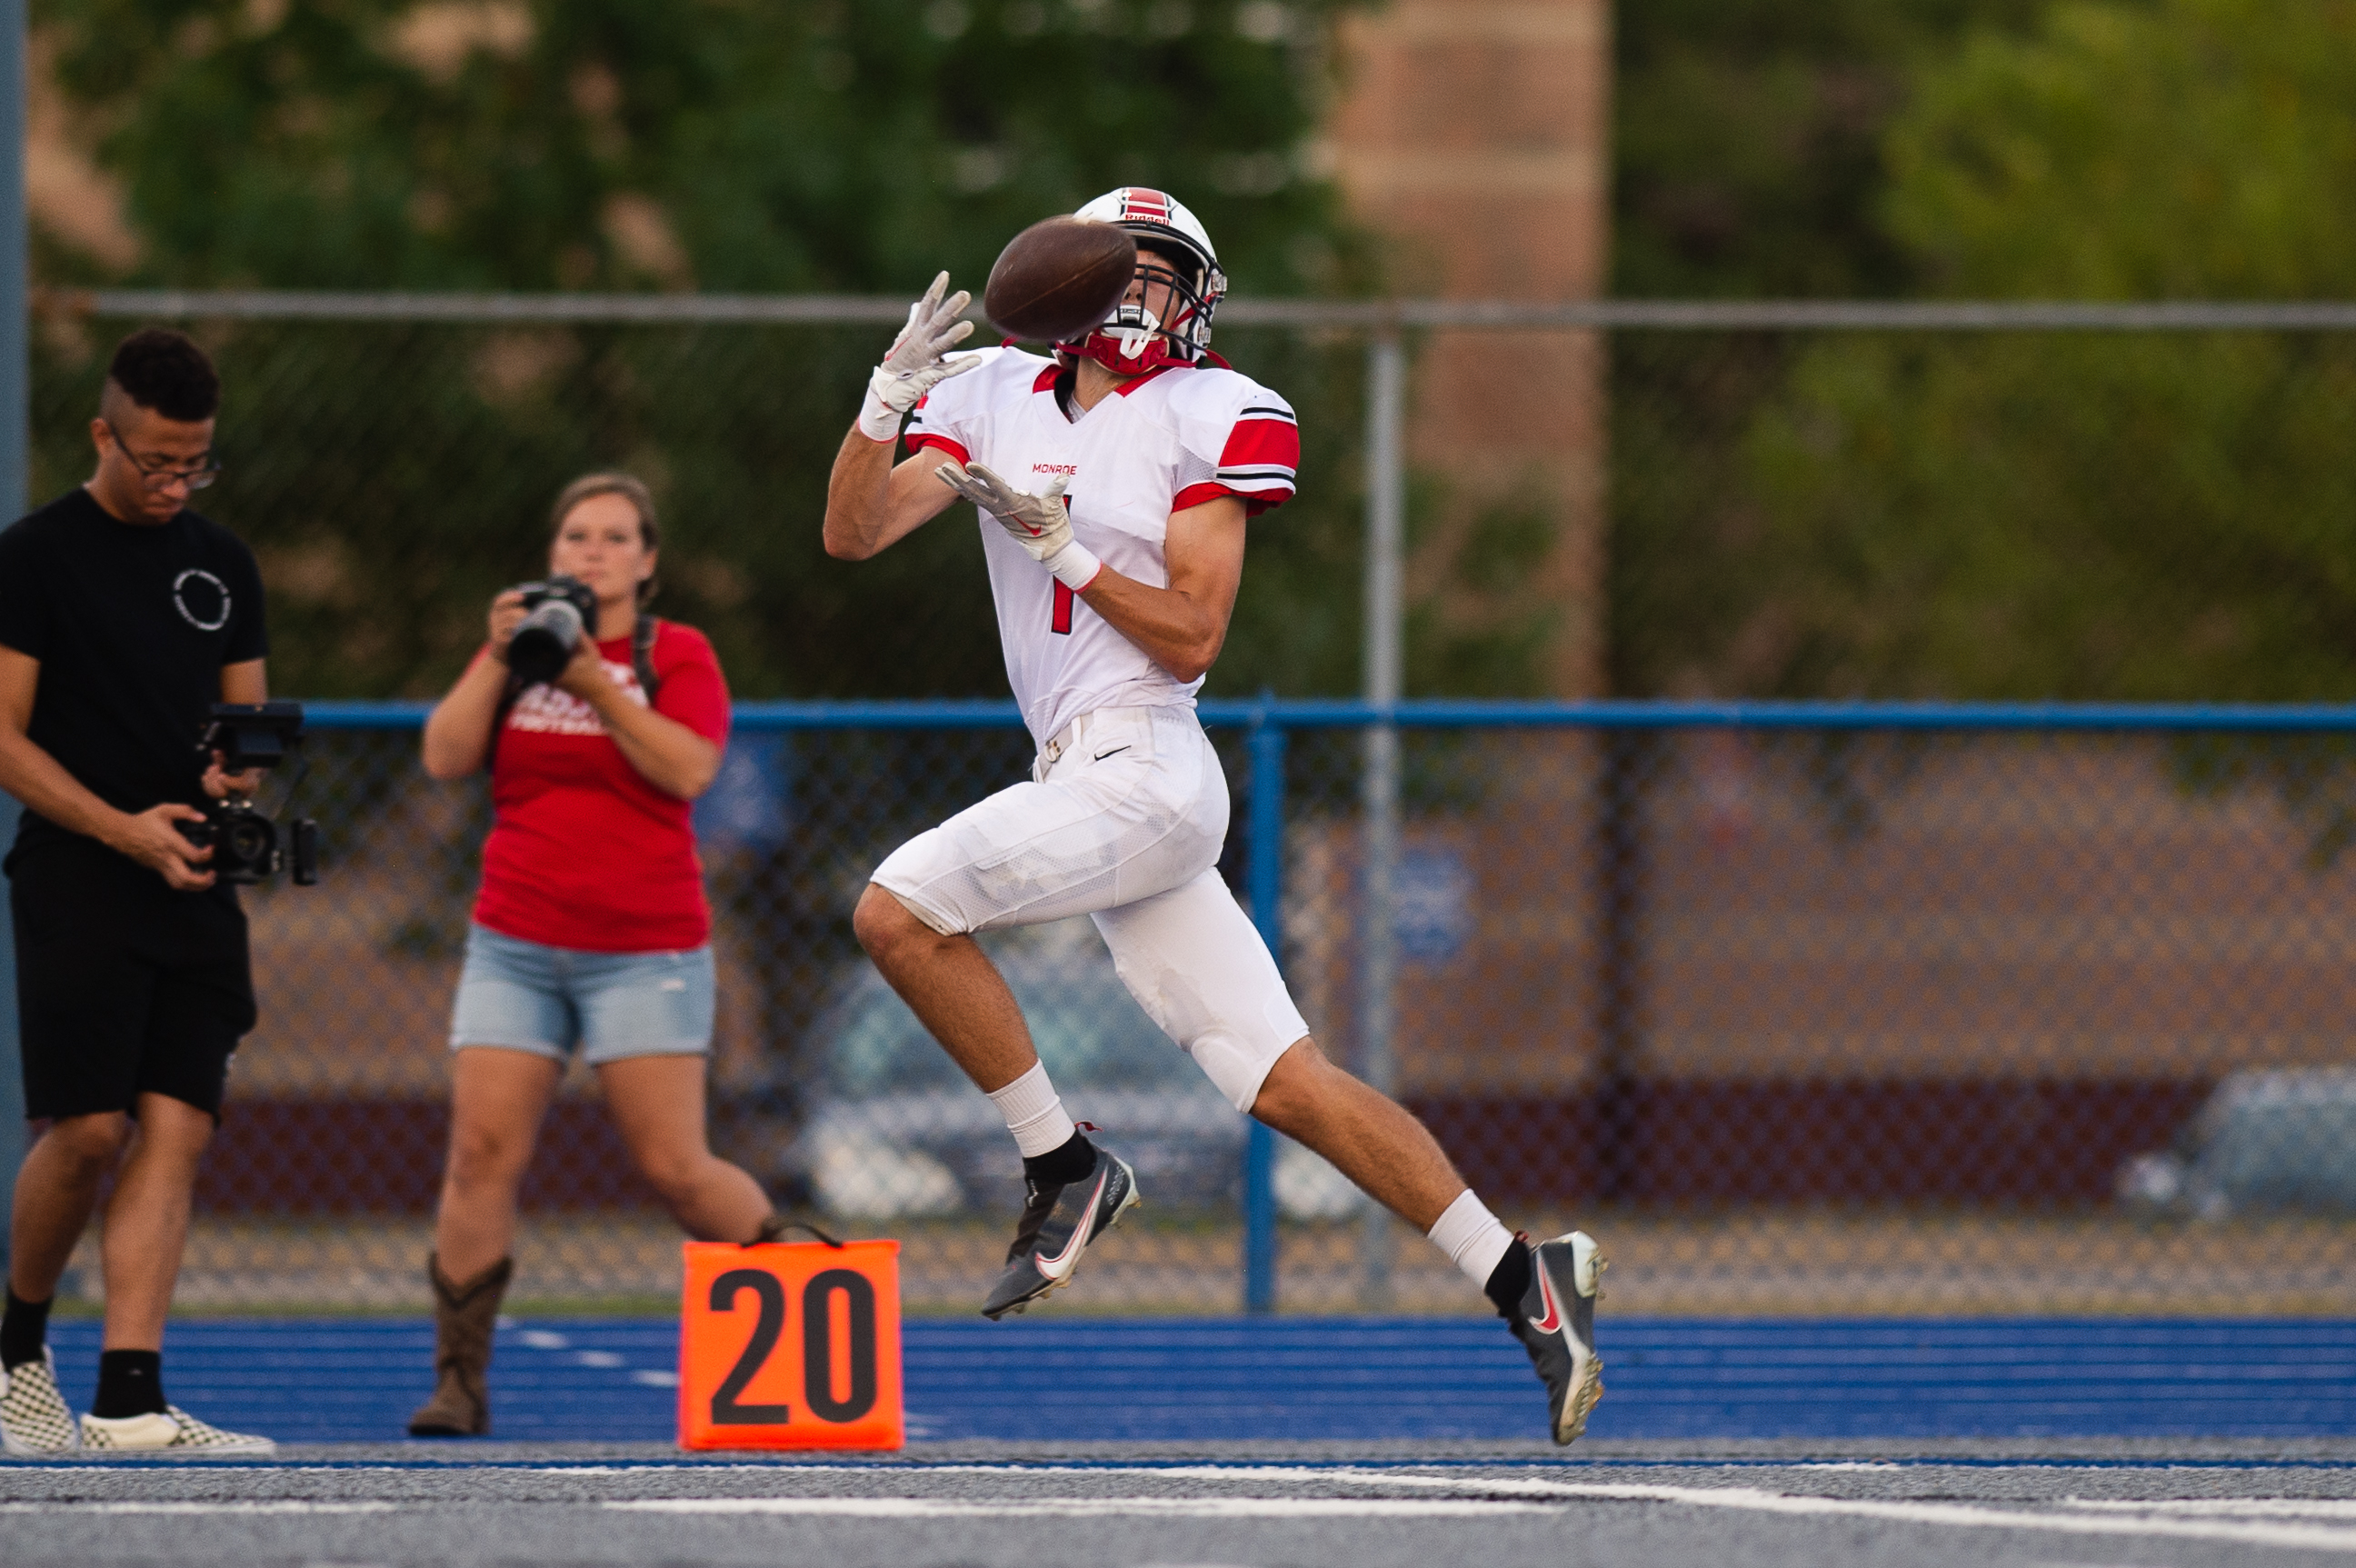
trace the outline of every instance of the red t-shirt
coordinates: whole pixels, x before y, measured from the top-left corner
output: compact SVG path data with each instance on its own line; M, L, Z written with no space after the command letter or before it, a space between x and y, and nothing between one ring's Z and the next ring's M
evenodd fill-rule
M711 921L691 819L691 804L659 789L631 766L589 704L548 684L527 689L509 710L493 760L494 826L485 844L483 875L473 918L503 935L557 948L613 952L688 950L709 941ZM723 746L730 724L729 696L713 650L701 632L667 620L660 622L650 657L658 685L655 711ZM644 703L627 636L599 643L608 676L631 698Z

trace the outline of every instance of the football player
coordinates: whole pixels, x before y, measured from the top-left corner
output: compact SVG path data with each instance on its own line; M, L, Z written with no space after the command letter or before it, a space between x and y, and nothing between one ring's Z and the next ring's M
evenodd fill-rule
M1103 936L1127 989L1236 1106L1324 1156L1376 1200L1429 1235L1492 1300L1528 1351L1549 1392L1551 1435L1561 1444L1579 1435L1602 1387L1591 1333L1599 1251L1581 1231L1535 1244L1506 1230L1411 1114L1323 1057L1282 983L1271 954L1216 871L1230 807L1221 767L1194 714L1194 696L1224 641L1240 581L1248 519L1291 497L1300 446L1290 405L1209 352L1213 314L1227 285L1207 232L1186 208L1162 192L1130 188L1092 200L1076 216L1119 225L1137 242L1136 273L1112 317L1043 358L1008 347L954 356L969 295L937 277L879 367L831 473L823 538L830 555L857 561L887 548L960 499L977 506L1009 680L1039 750L1032 775L905 843L883 862L856 908L855 930L882 973L1005 1117L1023 1157L1028 1198L1004 1272L981 1310L994 1321L1067 1283L1088 1246L1138 1199L1131 1167L1076 1129L1036 1054L1013 995L971 934L1088 914ZM906 459L892 461L909 413Z

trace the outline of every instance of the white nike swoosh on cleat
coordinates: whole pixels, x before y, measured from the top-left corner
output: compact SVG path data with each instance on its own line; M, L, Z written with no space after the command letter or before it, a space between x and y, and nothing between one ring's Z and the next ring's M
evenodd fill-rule
M1060 1252L1052 1257L1043 1254L1034 1255L1034 1262L1043 1275L1051 1280L1061 1282L1068 1277L1093 1228L1096 1209L1111 1173L1108 1162L1088 1200L1081 1219Z
M1550 1334L1559 1331L1563 1326L1563 1318L1551 1286L1551 1283L1542 1262L1534 1257L1533 1261L1545 1307L1544 1317L1526 1319L1538 1332Z

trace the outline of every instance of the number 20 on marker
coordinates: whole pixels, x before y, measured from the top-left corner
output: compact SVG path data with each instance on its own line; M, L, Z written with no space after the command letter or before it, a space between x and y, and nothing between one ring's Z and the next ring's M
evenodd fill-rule
M721 1243L686 1243L681 1328L679 1443L687 1449L897 1449L905 1444L896 1240L870 1240L832 1247L818 1243L768 1244L748 1248Z

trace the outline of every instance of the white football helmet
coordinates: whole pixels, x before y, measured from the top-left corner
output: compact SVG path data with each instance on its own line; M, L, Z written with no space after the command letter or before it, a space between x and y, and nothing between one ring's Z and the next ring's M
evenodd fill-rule
M1191 211L1165 192L1141 188L1121 188L1087 203L1074 216L1110 223L1132 234L1141 252L1152 255L1162 264L1147 263L1149 279L1169 285L1176 303L1170 320L1162 320L1141 304L1121 304L1108 319L1077 340L1056 345L1062 351L1095 360L1118 374L1132 375L1169 363L1193 364L1200 360L1209 347L1214 311L1228 287L1208 233Z

